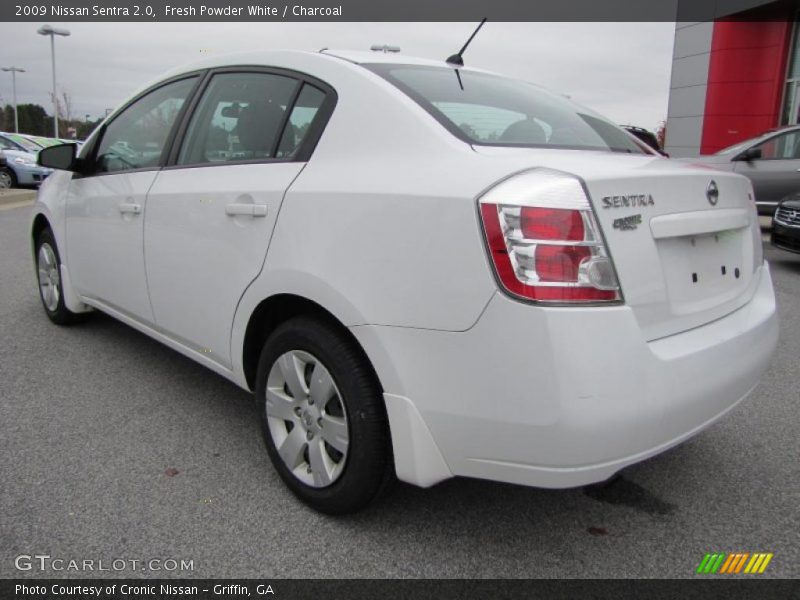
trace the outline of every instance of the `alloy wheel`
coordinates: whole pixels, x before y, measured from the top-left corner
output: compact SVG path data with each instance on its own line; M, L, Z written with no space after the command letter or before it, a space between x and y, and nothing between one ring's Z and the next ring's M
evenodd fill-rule
M330 373L320 360L308 352L297 350L292 350L281 355L272 365L267 379L266 394L266 414L269 431L278 454L285 465L299 481L311 487L322 488L332 485L341 475L344 469L350 443L348 422L344 402Z
M49 312L55 312L58 307L60 296L60 278L57 259L53 248L46 242L41 244L38 253L38 270L40 293L45 306Z

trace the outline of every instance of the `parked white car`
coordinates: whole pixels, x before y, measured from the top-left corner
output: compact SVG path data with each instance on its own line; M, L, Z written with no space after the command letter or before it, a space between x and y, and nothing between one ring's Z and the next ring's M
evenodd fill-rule
M748 396L766 367L779 336L774 296L749 182L744 176L677 164L650 153L609 120L537 86L466 68L394 54L274 51L214 58L171 72L124 104L91 136L76 159L73 145L44 149L40 163L60 169L42 187L34 210L32 240L44 308L51 320L62 325L95 308L109 314L256 393L269 458L294 494L320 511L339 513L357 510L373 500L393 477L425 487L457 475L546 487L567 487L598 482L699 432Z

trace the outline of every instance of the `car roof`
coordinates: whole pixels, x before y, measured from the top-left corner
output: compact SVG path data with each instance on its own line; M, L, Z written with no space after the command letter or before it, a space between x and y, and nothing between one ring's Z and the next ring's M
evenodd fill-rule
M337 57L358 64L371 64L375 63L386 64L399 64L408 65L431 66L453 68L453 65L449 65L445 60L437 60L405 55L400 52L362 51L327 49L323 49L321 53L331 56Z
M230 53L215 55L177 67L160 76L155 82L171 77L204 69L232 66L250 65L255 66L271 66L280 67L285 60L301 57L312 62L316 61L325 62L333 60L341 60L358 65L375 63L388 64L430 66L449 68L455 68L444 60L434 60L397 53L370 51L338 50L324 48L317 52L298 50L270 50ZM473 68L459 67L460 70L474 71L487 73L488 71Z

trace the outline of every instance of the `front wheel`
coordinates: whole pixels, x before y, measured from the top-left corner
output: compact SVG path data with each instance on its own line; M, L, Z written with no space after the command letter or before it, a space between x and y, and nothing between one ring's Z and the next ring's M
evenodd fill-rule
M64 299L63 286L60 271L60 260L58 250L52 232L48 229L44 229L36 239L36 263L40 296L45 312L52 322L61 325L70 324L80 320L80 315L72 312L65 306Z
M259 361L256 389L263 434L270 459L283 480L295 495L317 510L331 514L354 513L374 500L393 478L393 470L388 425L380 387L373 371L358 347L339 327L322 319L299 316L279 326L266 342Z
M5 189L9 188L14 187L15 183L13 173L9 169L5 168L0 168L0 189Z

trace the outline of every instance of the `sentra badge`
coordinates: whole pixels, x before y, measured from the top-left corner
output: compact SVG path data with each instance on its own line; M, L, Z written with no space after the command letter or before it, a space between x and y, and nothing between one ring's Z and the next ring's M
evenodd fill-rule
M617 208L630 208L655 206L654 198L649 194L640 194L638 195L631 195L609 196L603 197L601 201L604 209Z

